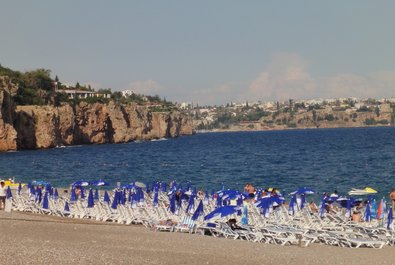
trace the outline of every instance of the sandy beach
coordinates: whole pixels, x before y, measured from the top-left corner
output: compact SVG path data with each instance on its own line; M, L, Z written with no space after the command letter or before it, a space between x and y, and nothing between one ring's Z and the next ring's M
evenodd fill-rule
M385 247L381 250L373 249L355 249L334 247L312 244L305 248L294 246L280 246L255 243L237 240L223 239L193 234L156 232L141 226L130 226L84 220L80 220L15 212L10 213L0 212L0 247L3 254L0 264L255 264L360 264L394 264L395 255L392 247Z

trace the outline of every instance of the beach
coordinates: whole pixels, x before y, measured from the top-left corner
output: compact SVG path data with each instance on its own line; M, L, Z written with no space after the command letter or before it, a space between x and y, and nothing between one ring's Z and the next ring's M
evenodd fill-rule
M348 264L392 264L395 257L392 247L385 246L382 250L372 249L356 249L332 247L324 245L312 244L305 248L296 246L282 246L253 243L245 241L224 239L192 234L161 232L156 232L141 226L129 226L85 220L16 212L7 213L0 212L0 248L3 254L0 264L231 264Z

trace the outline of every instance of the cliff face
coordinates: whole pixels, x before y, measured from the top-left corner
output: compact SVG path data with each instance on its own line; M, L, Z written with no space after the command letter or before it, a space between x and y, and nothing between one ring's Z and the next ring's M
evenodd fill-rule
M186 135L193 134L193 128L192 121L186 116L180 112L162 113L149 111L146 107L134 105L123 105L112 102L105 104L98 103L94 104L81 103L73 107L68 105L59 107L47 106L13 106L11 90L15 92L15 87L11 87L9 81L5 86L4 81L0 85L0 102L1 106L0 119L0 151L23 149L51 148L60 145L87 144L118 143L127 142L135 140L144 140L176 137L180 135Z
M11 83L8 77L0 77L0 151L16 150L17 147L16 142L17 137L17 133L13 126L14 111L14 106L12 98L17 92L17 87Z

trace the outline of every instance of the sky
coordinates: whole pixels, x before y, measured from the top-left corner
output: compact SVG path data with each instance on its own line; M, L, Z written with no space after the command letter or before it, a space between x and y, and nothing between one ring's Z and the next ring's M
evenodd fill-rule
M395 1L341 0L322 1L310 0L291 1L237 0L202 0L198 1L180 0L155 1L149 0L134 1L130 0L107 1L95 0L44 0L38 1L0 0L0 64L16 70L25 71L40 68L50 69L53 76L58 75L61 82L71 84L89 84L96 88L110 88L114 91L130 89L138 93L157 95L176 102L192 102L200 105L262 100L271 101L297 99L352 97L367 98L379 98L395 96Z

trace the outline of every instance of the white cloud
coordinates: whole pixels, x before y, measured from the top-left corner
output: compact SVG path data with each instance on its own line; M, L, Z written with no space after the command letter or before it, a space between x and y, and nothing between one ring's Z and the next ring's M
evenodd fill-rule
M286 100L291 98L295 99L318 98L328 98L351 97L367 98L370 97L375 98L395 96L395 71L379 72L366 75L359 75L347 73L343 73L327 77L313 77L309 74L308 69L309 63L299 55L283 53L274 55L272 60L260 74L251 82L245 95L245 98L266 100Z

